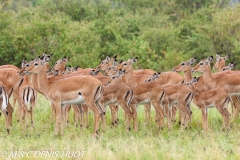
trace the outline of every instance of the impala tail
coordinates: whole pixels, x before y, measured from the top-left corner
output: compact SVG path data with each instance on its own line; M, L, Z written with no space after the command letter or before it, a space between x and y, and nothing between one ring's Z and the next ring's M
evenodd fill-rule
M186 104L190 104L191 103L193 99L194 93L191 92L191 94L190 92L185 100Z
M0 87L0 98L2 98L2 106L1 107L2 111L7 110L8 101L8 97L4 86L2 84Z
M165 97L166 93L165 91L162 91L162 93L160 97L159 102L161 103Z
M23 91L23 100L25 105L28 106L29 106L30 103L32 98L33 98L35 102L36 97L36 95L35 91L32 87L28 86L24 88ZM28 110L30 110L29 107Z
M97 107L97 108L101 114L105 114L105 112L104 112L102 107L101 106L99 101L102 95L103 87L102 86L98 86L94 96L94 100Z
M133 90L131 89L129 89L126 94L125 97L125 101L127 101L127 106L129 106L131 104L133 95Z
M227 96L223 103L224 108L227 108L228 104L230 100L230 99L229 95L228 98ZM233 112L232 111L232 113L233 113Z

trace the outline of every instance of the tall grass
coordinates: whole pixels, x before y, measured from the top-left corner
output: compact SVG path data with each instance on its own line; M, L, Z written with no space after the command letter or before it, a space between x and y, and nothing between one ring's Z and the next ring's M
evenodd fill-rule
M120 122L116 128L111 128L111 119L109 109L107 112L107 127L105 132L100 132L99 138L95 138L93 135L93 117L91 113L90 118L90 127L82 129L76 127L72 124L73 120L72 111L70 114L70 124L65 130L63 136L54 136L54 125L50 123L51 115L50 103L41 96L39 96L37 104L34 111L34 118L35 128L28 127L26 131L23 131L21 123L17 123L15 113L13 119L13 124L10 135L6 134L5 124L3 115L1 118L0 125L0 160L7 157L1 157L1 153L5 151L9 154L10 151L86 151L83 157L71 158L72 159L144 159L202 159L240 159L240 141L239 120L238 120L231 124L231 130L227 132L221 131L222 119L216 109L209 109L209 131L204 133L201 129L201 113L196 107L192 105L193 115L192 123L190 128L184 131L180 130L178 124L174 124L173 131L168 131L166 127L162 130L158 130L157 126L152 118L151 124L148 126L144 126L144 111L142 106L138 106L138 112L139 132L126 132L126 127L123 121L123 112L120 108L119 118L120 116ZM16 159L39 159L31 153L31 157L26 156L22 157L17 157ZM50 159L70 159L66 157L53 157ZM155 114L152 108L152 117ZM46 157L42 157L44 160Z

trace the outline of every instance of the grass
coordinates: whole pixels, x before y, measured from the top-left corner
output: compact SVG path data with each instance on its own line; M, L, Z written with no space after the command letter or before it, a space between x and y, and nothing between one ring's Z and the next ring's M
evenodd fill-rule
M139 106L138 113L139 131L127 133L125 124L123 122L123 113L121 109L119 114L120 120L119 125L115 128L111 128L111 119L109 109L107 113L107 128L105 132L100 132L100 137L96 139L93 135L93 117L91 113L90 118L90 127L86 129L77 128L72 124L73 120L72 111L70 114L70 125L66 128L63 136L54 136L54 126L50 122L51 112L49 102L40 95L34 111L35 115L35 129L28 128L25 133L22 129L21 123L17 123L15 113L13 119L13 124L10 135L6 134L4 117L1 115L0 128L0 159L8 158L11 159L9 156L12 151L17 151L18 155L14 159L44 159L49 158L45 155L39 156L40 152L47 151L66 153L68 151L84 151L84 155L76 157L66 156L52 156L51 159L126 159L139 159L143 160L156 159L220 159L240 159L240 133L239 128L240 119L231 124L231 130L228 132L221 131L222 119L219 113L214 109L209 109L209 131L204 133L201 129L201 112L192 105L193 113L193 119L191 124L191 128L184 131L180 130L178 125L175 123L172 131L168 131L166 127L162 131L158 130L157 125L153 122L154 112L152 108L152 118L150 126L144 126L144 111L142 106ZM24 151L25 155L23 156L20 155L21 151ZM30 154L26 155L29 151L35 151Z

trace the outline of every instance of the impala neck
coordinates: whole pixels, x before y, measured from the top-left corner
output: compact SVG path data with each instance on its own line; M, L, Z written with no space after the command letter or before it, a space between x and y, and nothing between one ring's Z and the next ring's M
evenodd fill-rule
M223 71L222 70L225 66L225 60L221 60L219 63L219 71Z
M215 82L212 76L211 72L211 68L209 65L207 68L203 73L203 78L206 85L207 83L207 85L212 87L210 88L215 87Z
M192 76L191 69L189 66L189 70L184 71L184 79L188 82L192 80Z
M126 83L131 86L136 86L137 85L134 77L133 76L133 69L130 70L124 75L126 80Z
M41 91L44 95L47 95L49 86L50 84L49 80L47 78L46 71L47 71L49 67L47 66L50 64L46 63L43 68L42 66L41 69L39 73L37 74L37 78L38 86L40 87Z

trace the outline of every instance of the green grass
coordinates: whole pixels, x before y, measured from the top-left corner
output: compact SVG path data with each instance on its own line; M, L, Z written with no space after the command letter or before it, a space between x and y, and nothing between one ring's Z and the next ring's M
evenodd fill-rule
M139 106L138 114L139 130L140 131L127 133L125 124L123 122L123 113L121 109L119 114L120 120L119 125L115 128L111 128L111 118L108 108L107 117L107 127L105 132L100 132L99 138L95 138L93 135L93 117L91 113L90 118L90 127L86 129L77 128L72 124L73 120L73 115L71 111L70 116L70 124L64 131L64 136L54 136L54 126L50 122L51 112L49 102L42 97L40 95L34 111L35 115L35 129L30 128L29 127L25 133L22 129L21 123L17 123L15 113L13 117L13 125L11 129L11 134L7 136L6 131L4 117L1 115L0 128L0 159L3 159L2 155L6 150L8 157L11 151L34 151L38 153L37 151L86 151L83 157L73 158L66 158L66 156L58 156L50 158L52 159L136 159L146 160L153 159L225 159L240 159L240 136L239 125L240 121L238 120L231 124L231 130L228 132L221 131L222 119L219 113L214 109L209 109L209 131L204 133L201 129L201 112L192 105L193 115L193 119L191 124L191 128L183 131L180 130L178 125L174 124L172 131L168 131L166 127L162 131L158 130L157 125L153 122L154 110L152 107L152 118L150 126L144 126L144 111L142 106ZM18 156L14 159L39 159L39 157L31 153L29 158L26 154L24 157ZM46 156L42 156L42 159L46 159Z

